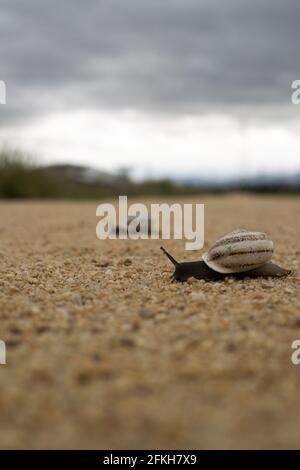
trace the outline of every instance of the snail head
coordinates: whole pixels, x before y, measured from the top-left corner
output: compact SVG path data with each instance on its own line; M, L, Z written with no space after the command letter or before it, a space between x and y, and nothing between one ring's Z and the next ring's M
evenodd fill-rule
M183 282L187 281L191 277L201 280L201 279L212 280L216 280L221 276L217 273L214 273L211 269L207 267L203 261L183 262L177 262L172 255L170 255L162 246L161 249L175 267L175 270L171 277L172 281L176 281Z
M164 247L160 247L163 252L175 267L175 270L171 277L172 281L172 282L179 281L183 282L187 280L190 276L189 270L187 270L185 265L189 263L180 263L176 261L174 257L167 252Z

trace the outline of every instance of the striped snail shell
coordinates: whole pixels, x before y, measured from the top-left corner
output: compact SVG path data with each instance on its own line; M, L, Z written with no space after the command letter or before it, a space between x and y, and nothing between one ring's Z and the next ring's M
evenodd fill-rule
M216 241L215 244L201 257L207 266L218 273L228 274L233 273L240 273L250 271L264 265L270 261L273 255L274 247L272 239L266 234L262 232L255 232L240 229L232 232Z

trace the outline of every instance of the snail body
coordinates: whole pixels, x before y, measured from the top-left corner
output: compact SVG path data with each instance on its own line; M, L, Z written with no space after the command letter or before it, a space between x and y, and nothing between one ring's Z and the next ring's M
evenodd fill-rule
M173 280L184 282L191 277L201 280L212 281L218 281L224 279L229 275L239 279L247 278L268 277L278 277L287 276L291 272L271 262L274 249L274 244L270 237L264 233L260 232L252 232L245 230L237 230L216 241L214 245L202 256L202 261L186 262L179 263L162 247L160 247L175 267L175 271L172 276Z

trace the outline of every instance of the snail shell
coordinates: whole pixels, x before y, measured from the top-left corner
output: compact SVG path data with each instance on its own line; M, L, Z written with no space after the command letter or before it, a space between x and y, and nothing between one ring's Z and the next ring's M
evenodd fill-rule
M269 262L273 256L274 247L272 239L266 234L262 232L255 232L244 230L236 230L216 241L214 245L202 256L203 261L212 269L217 272L225 274L247 272L255 269Z

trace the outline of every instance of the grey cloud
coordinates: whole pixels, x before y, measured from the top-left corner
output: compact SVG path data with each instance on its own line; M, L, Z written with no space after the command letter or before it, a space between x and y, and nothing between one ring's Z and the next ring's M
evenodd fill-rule
M189 113L213 112L250 113L261 109L272 117L274 110L284 109L291 114L296 111L289 103L291 82L299 77L298 42L299 34L300 4L298 0L170 0L52 0L0 0L0 78L8 83L8 106L0 115L2 124L27 120L52 111L79 107L114 108L129 107L146 112Z

